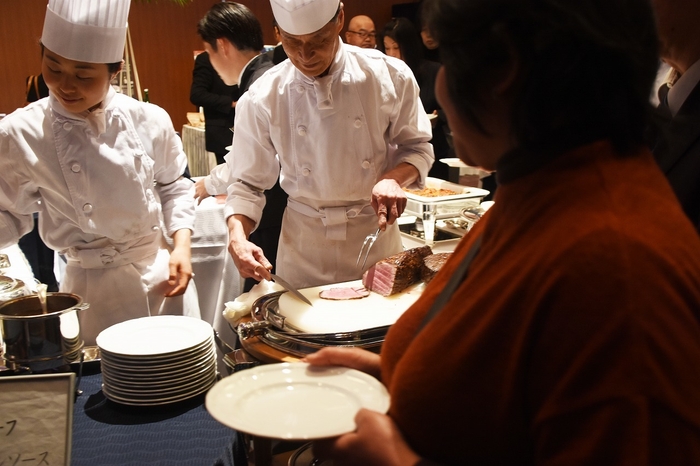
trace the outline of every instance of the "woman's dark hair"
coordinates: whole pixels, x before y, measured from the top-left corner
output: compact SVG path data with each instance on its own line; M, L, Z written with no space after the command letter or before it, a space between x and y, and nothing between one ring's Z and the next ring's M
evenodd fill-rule
M512 127L517 144L523 149L540 150L572 142L608 138L619 151L626 152L643 142L644 131L651 109L648 99L658 65L658 43L653 12L648 0L426 0L422 13L431 33L440 42L441 58L445 71L448 92L461 114L481 129L478 115L494 96L493 87L514 67Z
M197 31L201 38L211 46L213 50L217 50L216 40L220 38L226 38L238 49L244 51L261 51L264 46L262 27L253 13L244 5L233 2L220 2L215 4L199 22L197 27Z
M384 37L389 37L397 43L401 52L402 58L416 75L423 55L422 42L419 32L410 20L404 17L397 18L392 18L384 27L380 33L378 38L377 45L379 50L385 53Z
M122 62L117 62L115 63L111 63L107 64L107 67L110 74L113 74L119 71L122 65Z

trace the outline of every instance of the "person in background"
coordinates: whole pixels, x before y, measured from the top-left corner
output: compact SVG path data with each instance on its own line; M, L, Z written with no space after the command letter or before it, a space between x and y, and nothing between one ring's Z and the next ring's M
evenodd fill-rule
M109 83L121 69L130 0L49 0L42 35L42 72L49 90L49 96L14 112L0 121L0 248L12 244L33 228L33 213L39 212L39 231L46 244L66 256L67 264L59 289L81 296L91 307L81 314L81 333L86 345L93 345L99 332L116 323L133 318L161 314L182 314L200 317L196 291L189 283L192 276L190 238L194 226L195 206L190 193L191 182L181 177L186 164L186 157L168 114L162 109L115 92ZM172 250L166 242L165 235L172 237Z
M227 86L221 79L212 66L207 52L202 52L196 56L190 93L190 101L197 107L203 108L205 120L205 138L206 150L214 153L218 164L225 163L224 157L227 152L226 148L231 145L232 137L231 129L234 121L236 101L239 97L239 89L237 85Z
M426 19L432 34L439 40L443 62L435 90L454 131L456 153L467 164L497 170L500 181L494 205L470 231L412 307L389 330L379 355L359 349L326 348L305 357L310 364L347 366L381 377L392 402L387 415L361 409L355 418L357 431L314 443L315 458L338 465L666 465L700 464L700 240L644 143L644 132L651 109L648 99L658 63L655 18L647 0L580 0L572 3L531 0L426 0Z
M419 1L419 5L417 22L420 24L421 38L424 48L424 58L431 61L441 63L440 55L439 42L433 36L423 18L422 11L423 0ZM480 179L480 187L490 192L482 200L482 202L493 200L497 187L497 176L495 171ZM444 128L444 134L449 150L449 157L454 157L454 146L452 142L452 132L447 123Z
M658 117L650 131L653 153L660 167L668 179L686 214L700 233L700 37L696 32L700 11L700 2L693 0L689 2L681 2L677 0L654 0L661 46L660 53L662 60L671 67L665 83L659 88Z
M281 42L281 38L278 26L275 20L273 18L273 32L275 37L276 43L275 47L267 52L266 53L275 65L280 63L288 58L285 52Z
M282 42L289 59L276 66L255 82L238 103L232 152L227 158L233 182L229 187L225 211L230 233L229 249L241 276L269 280L270 262L260 247L249 241L249 236L258 225L265 202L264 190L271 188L278 180L289 197L284 215L275 272L297 288L359 279L363 271L355 263L366 235L382 230L367 259L369 265L403 249L396 219L402 214L407 201L402 186L422 186L433 159L429 121L419 102L419 89L407 65L373 50L363 50L343 43L339 36L344 24L343 4L336 0L270 0L282 37Z
M421 35L422 42L425 48L425 58L432 61L440 62L439 51L439 45L432 36L427 28L424 24L421 29L420 35Z
M348 24L348 28L345 34L346 43L363 48L376 48L376 31L374 23L372 19L365 15L359 15L353 17Z
M248 8L241 4L230 2L224 2L214 5L198 25L198 32L205 45L212 55L217 72L228 82L237 82L242 96L255 81L273 66L272 58L266 54L261 54L263 39L262 30L258 20ZM261 247L274 266L284 210L287 202L287 196L280 186L279 181L270 189L265 191L266 204L258 227L251 235L251 240ZM224 194L231 181L229 166L224 165L215 168L209 176L197 181L195 188L195 195L199 201L209 195ZM257 281L247 277L244 284L244 291L249 291Z
M424 109L431 119L433 137L431 141L435 157L435 162L427 175L444 180L448 179L449 166L438 161L441 159L453 157L446 135L450 131L446 119L435 96L435 80L441 64L423 58L420 35L411 21L405 17L392 18L385 26L380 33L379 50L390 56L404 61L413 72L420 88L420 98Z
M272 59L266 54L261 53L263 46L263 36L259 21L247 7L241 4L232 2L221 2L214 5L198 23L197 30L203 41L214 70L225 85L237 85L239 90L239 98L247 91L252 83L273 66ZM199 202L211 195L224 194L230 182L230 170L227 165L221 165L214 168L208 176L195 182L195 197Z

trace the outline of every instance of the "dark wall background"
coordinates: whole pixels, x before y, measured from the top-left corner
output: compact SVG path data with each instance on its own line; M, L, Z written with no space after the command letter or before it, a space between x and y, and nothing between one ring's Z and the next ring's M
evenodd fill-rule
M129 22L141 87L149 89L150 101L163 107L170 115L177 131L186 123L186 112L197 111L189 101L189 92L193 63L193 51L202 49L201 41L196 32L197 23L216 0L194 0L186 6L181 6L167 0L153 0L149 3L134 0L130 11ZM0 99L0 113L9 113L24 105L26 77L40 72L40 51L39 44L47 0L0 0ZM395 14L391 9L396 5L415 2L404 0L345 0L346 24L353 15L365 14L373 18L378 30ZM262 23L266 44L273 44L272 15L269 0L243 0Z

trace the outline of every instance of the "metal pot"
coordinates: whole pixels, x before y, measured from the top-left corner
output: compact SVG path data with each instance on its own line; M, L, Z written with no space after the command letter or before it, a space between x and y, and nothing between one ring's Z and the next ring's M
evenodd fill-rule
M81 297L70 293L47 293L47 314L43 313L38 296L34 295L19 297L0 304L0 327L4 348L3 356L9 369L25 367L35 373L54 370L79 358L83 345L77 311L89 309L89 304L83 303Z

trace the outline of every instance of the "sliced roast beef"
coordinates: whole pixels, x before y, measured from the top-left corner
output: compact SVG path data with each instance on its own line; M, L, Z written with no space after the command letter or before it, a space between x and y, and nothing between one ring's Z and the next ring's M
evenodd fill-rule
M319 294L320 298L331 300L343 300L360 299L369 296L370 291L363 287L334 287L321 291Z
M383 296L388 296L399 292L420 280L423 263L423 258L433 253L429 245L416 248L410 249L386 258L378 262L368 269L363 275L363 283L366 288Z
M426 256L423 261L423 265L421 273L421 278L423 282L427 283L432 280L432 279L446 262L452 253L445 252L443 253L436 253Z

